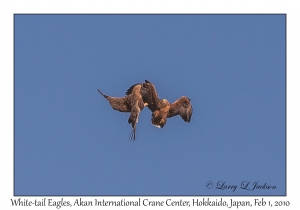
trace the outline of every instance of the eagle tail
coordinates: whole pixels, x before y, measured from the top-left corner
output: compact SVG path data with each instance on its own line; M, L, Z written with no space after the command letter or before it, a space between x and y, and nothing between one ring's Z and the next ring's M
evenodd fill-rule
M157 112L153 112L152 115L151 122L155 127L159 128L163 128L166 123L166 119L165 121L161 116L159 116Z
M152 117L151 122L155 127L159 128L163 128L164 124L161 123L159 118L153 118Z

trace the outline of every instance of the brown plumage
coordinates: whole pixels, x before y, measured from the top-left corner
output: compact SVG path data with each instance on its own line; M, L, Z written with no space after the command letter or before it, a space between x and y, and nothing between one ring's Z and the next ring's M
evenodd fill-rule
M153 84L146 80L145 80L146 81L145 83L137 84L132 85L126 92L126 95L130 95L132 93L133 89L136 85L141 85L140 89L140 93L145 104L146 102L148 107L152 112L157 109L157 104L158 104L160 100Z
M153 125L159 128L163 128L163 127L166 123L168 114L170 110L170 104L166 99L162 99L158 104L156 109L153 113L152 111L152 116L151 121Z
M180 115L182 119L186 122L190 122L193 110L192 107L189 97L183 96L171 104L165 99L159 99L159 98L154 85L150 82L146 80L145 79L145 83L142 83L140 93L144 102L148 104L148 108L152 111L152 116L151 121L154 126L161 128L166 124L167 120L167 118L170 118L175 116ZM126 95L130 95L131 94L134 87L134 85L127 90Z
M131 108L131 113L128 120L128 123L132 125L132 131L130 135L130 139L133 140L131 139L135 140L136 135L136 123L138 123L138 117L141 111L144 107L144 103L142 99L142 97L140 93L141 87L141 85L136 85L133 89L132 93L127 97L131 98L129 99Z
M117 97L113 97L103 94L98 88L98 92L109 101L110 104L113 109L122 112L130 112L131 110L131 105L130 103L129 96L122 97L122 98Z
M98 88L98 92L108 100L110 104L113 109L122 112L130 112L130 115L128 119L128 123L132 125L132 131L130 135L130 140L135 140L136 136L135 134L136 132L136 124L138 121L138 117L141 110L143 110L144 106L144 101L143 103L142 97L140 93L141 89L141 85L139 84L135 84L137 85L132 86L131 93L121 98L117 97L113 97L103 94Z

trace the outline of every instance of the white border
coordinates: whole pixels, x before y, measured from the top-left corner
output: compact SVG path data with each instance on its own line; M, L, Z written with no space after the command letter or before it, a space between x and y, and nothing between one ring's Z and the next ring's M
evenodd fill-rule
M0 3L0 26L1 30L0 37L0 83L1 87L0 92L1 99L0 120L0 162L1 167L0 178L0 206L9 209L13 208L10 201L13 197L13 14L18 13L112 13L120 13L124 14L129 13L191 13L204 14L211 13L215 14L222 13L224 14L229 13L276 13L287 14L287 158L288 162L287 169L287 197L265 197L265 199L272 201L279 200L290 201L292 207L300 206L297 197L299 190L299 183L297 178L299 174L299 132L300 128L299 123L299 85L300 81L299 74L299 48L299 39L300 35L299 30L300 23L299 12L296 1L254 0L249 1L233 0L194 1L182 0L164 1L160 0L144 1L138 0L90 1L92 0L78 1L67 1L59 0L45 1L35 0L25 1L17 0L13 1L3 0ZM234 197L235 200L252 200L258 197ZM122 197L105 197L106 200L120 200ZM165 200L165 197L151 197L151 200ZM124 197L128 200L133 200L138 199L135 197ZM192 200L193 197L184 197L183 200ZM68 197L67 200L75 200L77 197ZM224 197L228 202L231 197ZM46 207L46 209L52 209L55 207ZM174 200L181 199L175 196ZM34 200L34 197L26 197ZM215 200L219 197L211 197ZM59 196L55 198L59 201ZM95 200L91 196L90 200ZM89 198L84 197L85 201Z

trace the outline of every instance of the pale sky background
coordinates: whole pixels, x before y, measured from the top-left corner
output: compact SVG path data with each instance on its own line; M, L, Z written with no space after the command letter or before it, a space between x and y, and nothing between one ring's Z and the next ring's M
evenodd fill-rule
M286 28L286 15L14 15L14 22L14 127L14 192L16 196L27 195L199 195L285 195L286 191ZM190 98L194 109L191 123L184 123L180 117L171 118L163 129L158 129L150 124L151 113L147 108L141 113L137 127L137 139L134 143L127 140L131 129L127 122L128 114L112 110L107 101L96 91L99 87L106 95L123 96L130 86L146 79L154 83L160 97L173 102L184 94ZM275 190L243 190L239 188L243 181L276 186ZM215 189L219 181L238 186L236 191ZM207 189L207 182L214 182L214 189Z

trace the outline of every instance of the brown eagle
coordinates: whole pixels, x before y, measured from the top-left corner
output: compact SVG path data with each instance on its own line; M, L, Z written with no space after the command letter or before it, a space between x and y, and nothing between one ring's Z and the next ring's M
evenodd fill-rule
M130 135L130 140L135 140L136 134L135 136L136 130L136 124L138 121L138 117L141 111L143 110L144 106L147 106L147 103L144 103L142 99L141 92L144 93L141 89L141 85L139 84L135 84L137 85L131 86L133 87L130 94L128 94L122 98L118 97L113 97L103 94L98 88L98 92L107 99L113 109L122 112L130 112L130 115L128 119L128 123L132 125L132 131Z
M169 103L166 99L159 99L159 98L154 85L145 79L145 83L132 85L126 92L127 97L131 95L137 85L141 85L140 91L141 97L142 95L143 102L148 104L148 108L151 110L152 114L151 122L155 127L163 128L167 121L167 119L175 116L180 115L182 119L186 122L190 122L193 110L192 108L191 101L188 97L184 96L181 97L173 103Z

